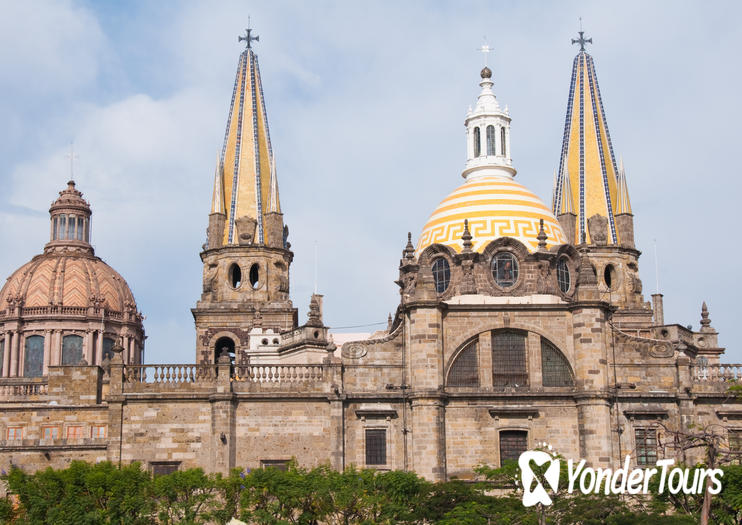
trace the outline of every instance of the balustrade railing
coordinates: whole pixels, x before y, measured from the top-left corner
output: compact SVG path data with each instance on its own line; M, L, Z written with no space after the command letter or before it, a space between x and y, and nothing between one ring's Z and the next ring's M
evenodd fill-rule
M257 383L294 383L319 382L324 379L324 369L323 365L267 365L250 365L236 366L233 377L235 381L243 381Z
M703 366L697 365L693 367L693 380L703 382L733 382L742 380L742 364L712 364Z
M5 379L0 382L0 398L19 397L45 395L48 393L48 383L45 381L21 381L10 379Z
M168 384L172 385L177 384L211 383L216 381L217 375L217 365L187 364L152 364L148 365L126 365L124 368L124 381L127 383Z

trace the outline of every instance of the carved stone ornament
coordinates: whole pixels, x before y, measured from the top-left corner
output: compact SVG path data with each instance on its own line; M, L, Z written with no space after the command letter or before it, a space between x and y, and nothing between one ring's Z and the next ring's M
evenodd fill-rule
M674 356L674 351L670 343L656 343L651 345L650 345L648 354L652 357L657 358L666 358Z
M343 345L341 350L341 354L343 358L350 359L359 359L365 356L368 351L366 345L351 342Z
M588 218L588 230L593 244L598 245L605 245L607 241L607 233L608 219L598 214L596 214Z
M255 236L255 230L258 222L253 218L248 216L243 216L238 219L235 222L237 229L239 245L251 245Z

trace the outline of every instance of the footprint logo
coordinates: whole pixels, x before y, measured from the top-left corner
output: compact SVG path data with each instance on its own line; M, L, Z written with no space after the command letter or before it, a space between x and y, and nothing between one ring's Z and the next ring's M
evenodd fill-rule
M540 481L536 477L529 464L532 462L539 466L550 463L543 477L554 492L558 490L560 467L560 462L558 458L554 458L547 452L535 450L523 452L520 456L518 462L521 472L521 479L524 492L522 502L525 507L529 507L540 503L546 506L552 504L552 500ZM532 491L532 486L535 480L535 486Z

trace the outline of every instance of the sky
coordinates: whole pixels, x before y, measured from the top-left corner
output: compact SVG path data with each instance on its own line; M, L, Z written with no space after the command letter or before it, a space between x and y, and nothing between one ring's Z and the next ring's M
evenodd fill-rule
M304 323L316 275L327 325L357 332L377 328L398 305L398 263L409 230L415 241L432 210L460 183L465 159L464 116L477 97L483 38L493 49L488 61L499 102L510 107L512 156L518 180L548 202L560 151L572 61L580 16L594 57L614 149L624 159L633 210L645 299L658 288L664 294L665 322L699 327L701 303L706 300L728 362L742 362L736 315L740 294L738 224L742 181L738 157L742 103L739 96L742 4L735 2L516 2L512 1L414 2L171 1L167 2L0 1L0 275L7 276L41 250L48 239L48 207L71 176L67 153L74 142L74 178L93 208L93 243L97 254L126 278L146 319L146 362L194 362L195 333L191 311L200 295L202 268L199 254L207 226L216 151L221 147L240 46L237 41L250 20L254 29L279 180L282 209L295 256L291 272L291 297Z

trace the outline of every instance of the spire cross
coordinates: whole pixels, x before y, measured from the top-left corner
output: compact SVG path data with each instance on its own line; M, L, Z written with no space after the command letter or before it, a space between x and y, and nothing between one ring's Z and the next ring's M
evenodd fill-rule
M80 157L74 153L74 144L72 141L70 144L70 152L64 156L70 160L70 180L74 180L74 160Z
M248 28L244 31L246 31L245 36L238 36L238 42L245 41L246 43L246 48L249 49L251 48L251 41L259 41L259 36L252 36L251 33L253 29L249 27L250 23L248 20Z
M584 38L584 31L581 30L577 33L579 33L579 38L577 39L571 39L572 44L576 44L579 43L580 45L580 51L584 51L585 49L585 44L588 43L592 44L592 38Z
M484 38L484 42L482 46L477 50L481 52L482 52L484 56L484 65L487 66L488 56L488 54L492 51L491 47L487 44L486 39L487 38Z

